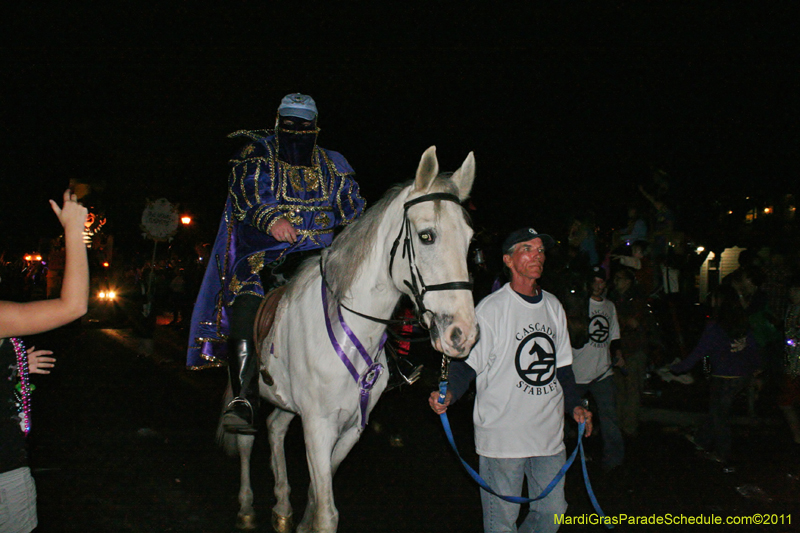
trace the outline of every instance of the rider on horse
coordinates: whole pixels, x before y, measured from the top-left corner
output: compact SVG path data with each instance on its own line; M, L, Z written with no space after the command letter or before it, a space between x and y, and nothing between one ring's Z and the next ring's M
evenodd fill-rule
M253 333L255 318L264 295L271 290L285 284L306 255L331 244L335 228L349 224L361 215L365 205L351 167L341 154L317 146L317 106L310 96L294 93L283 98L278 109L275 132L259 131L237 131L230 137L245 137L251 141L230 161L229 191L225 210L193 313L190 332L187 367L196 369L222 365L227 360L234 399L230 402L223 416L223 425L228 432L253 433L258 403L258 356Z

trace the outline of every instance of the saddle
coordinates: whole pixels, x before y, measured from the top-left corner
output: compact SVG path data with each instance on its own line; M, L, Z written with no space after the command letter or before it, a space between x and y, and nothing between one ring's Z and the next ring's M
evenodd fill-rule
M261 355L260 351L263 341L267 338L274 323L277 308L280 301L286 290L287 286L283 285L268 292L259 306L254 323L254 340L259 360L261 360ZM262 378L267 385L273 385L274 381L266 369L262 367L260 371Z

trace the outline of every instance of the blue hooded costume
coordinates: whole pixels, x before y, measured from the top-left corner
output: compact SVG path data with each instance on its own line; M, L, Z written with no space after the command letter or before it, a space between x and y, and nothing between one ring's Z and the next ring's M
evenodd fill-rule
M360 216L365 206L351 167L341 154L314 145L311 166L292 165L279 159L276 136L261 132L242 131L231 135L247 137L253 141L230 161L229 191L225 208L191 320L187 365L191 370L223 365L227 359L227 340L229 329L229 307L239 294L263 296L265 292L259 273L265 266L281 261L286 254L324 248L332 243L335 228L349 224ZM293 244L276 240L269 233L272 227L281 217L288 220L297 231L297 242Z

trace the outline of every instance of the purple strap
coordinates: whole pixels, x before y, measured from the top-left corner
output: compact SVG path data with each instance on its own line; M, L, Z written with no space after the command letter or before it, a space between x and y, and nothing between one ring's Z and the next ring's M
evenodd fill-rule
M322 300L324 311L326 327L332 346L360 389L361 428L365 428L367 421L367 410L371 390L382 372L384 367L379 363L374 362L358 338L345 322L339 305L329 305L327 294L326 284L323 278L321 285L322 289ZM380 353L384 346L388 335L384 332L376 353ZM361 375L356 368L356 364L367 367ZM332 321L334 309L339 323ZM339 330L339 336L333 329Z
M340 306L336 307L339 320L342 327L347 336L352 342L368 366L371 366L373 362L371 358L359 340L346 323L343 317Z

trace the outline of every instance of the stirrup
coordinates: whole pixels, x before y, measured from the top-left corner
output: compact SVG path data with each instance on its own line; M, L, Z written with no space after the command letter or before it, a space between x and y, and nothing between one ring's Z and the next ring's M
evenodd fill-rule
M222 416L222 425L225 430L232 433L252 434L256 433L255 425L255 410L249 401L245 398L236 397L230 402ZM241 415L241 410L237 410L237 406L244 404L250 412L250 422Z
M421 372L424 366L425 365L419 365L415 367L413 365L409 360L401 359L412 369L411 374L407 376L401 371L399 363L397 367L400 374L402 378L406 384L411 385L415 383L421 376Z
M390 377L390 382L387 386L386 391L392 390L405 384L410 385L414 384L421 376L421 372L424 366L425 365L419 365L415 367L410 361L402 357L396 357L394 367L401 380L392 380ZM411 372L407 377L401 368L401 363L404 363Z

